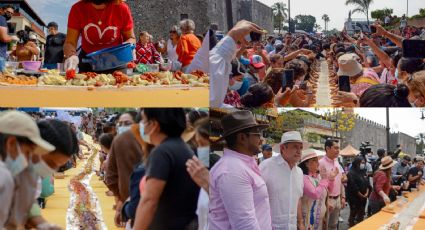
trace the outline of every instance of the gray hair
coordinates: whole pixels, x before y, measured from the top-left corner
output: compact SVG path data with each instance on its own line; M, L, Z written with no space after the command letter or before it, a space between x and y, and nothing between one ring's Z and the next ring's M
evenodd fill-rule
M192 31L195 31L195 24L193 20L189 19L185 19L180 22L180 28L183 34L184 33L188 33Z

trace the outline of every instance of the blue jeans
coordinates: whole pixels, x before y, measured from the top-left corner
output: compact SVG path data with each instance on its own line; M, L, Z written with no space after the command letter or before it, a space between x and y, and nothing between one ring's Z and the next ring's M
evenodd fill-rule
M54 69L57 69L57 63L51 64L46 63L42 66L45 68L50 70Z
M5 58L0 56L0 72L3 72L5 69L6 59Z

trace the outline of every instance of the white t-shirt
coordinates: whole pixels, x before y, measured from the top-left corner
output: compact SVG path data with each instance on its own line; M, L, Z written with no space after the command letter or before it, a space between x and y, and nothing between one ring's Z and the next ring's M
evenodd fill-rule
M2 208L0 208L0 228L2 229L8 219L12 202L14 194L15 184L14 185L14 180L10 172L7 168L3 161L0 160L0 195L0 203L2 206Z
M177 45L175 46L173 46L172 41L169 39L167 43L167 50L168 60L171 61L176 61L178 60L178 56L176 52L176 49Z
M264 161L260 164L261 175L266 183L269 197L272 219L272 226L274 230L297 230L297 217L298 203L303 194L303 189L304 185L303 180L303 171L297 166L295 166L291 169L288 164L281 155L274 156Z

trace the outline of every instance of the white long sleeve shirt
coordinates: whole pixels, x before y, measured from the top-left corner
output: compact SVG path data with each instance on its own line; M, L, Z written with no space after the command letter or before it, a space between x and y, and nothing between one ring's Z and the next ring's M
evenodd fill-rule
M210 75L210 107L217 108L226 106L224 104L225 95L226 96L229 83L229 77L232 68L231 61L235 58L237 49L235 41L229 36L226 36L218 43L214 49L210 51L209 63Z

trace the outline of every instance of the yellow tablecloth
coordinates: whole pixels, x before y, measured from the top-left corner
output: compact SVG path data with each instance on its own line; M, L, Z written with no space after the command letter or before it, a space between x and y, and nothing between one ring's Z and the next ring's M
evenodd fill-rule
M55 179L55 193L47 199L46 208L42 210L42 216L50 223L56 224L65 229L66 225L66 220L67 210L69 205L70 199L70 193L68 189L69 182L71 178L81 172L85 162L80 161L77 168L69 169L71 170L66 171L66 175L65 179ZM101 206L103 219L108 229L119 229L115 227L114 220L115 211L112 208L114 204L114 198L106 195L107 188L102 181L98 180L98 177L94 174L91 179L90 184L99 200Z
M389 223L389 222L394 216L394 214L385 211L381 211L379 212L360 223L349 229L352 230L363 230L378 229L384 225ZM408 198L407 198L409 202L414 202L415 198L419 196L421 193L425 192L425 187L421 185L421 190L416 192L412 192L408 194ZM398 200L392 203L392 204L395 208L396 213L400 208L397 205ZM421 228L421 229L425 229L425 228ZM415 226L416 227L417 223Z
M424 230L425 228L425 219L420 218L416 223L413 228L413 230Z
M146 87L124 88L120 89L116 88L97 88L91 91L84 87L76 87L72 88L66 87L50 87L6 86L0 87L0 104L4 107L209 107L209 89L203 87L183 88L161 87Z

